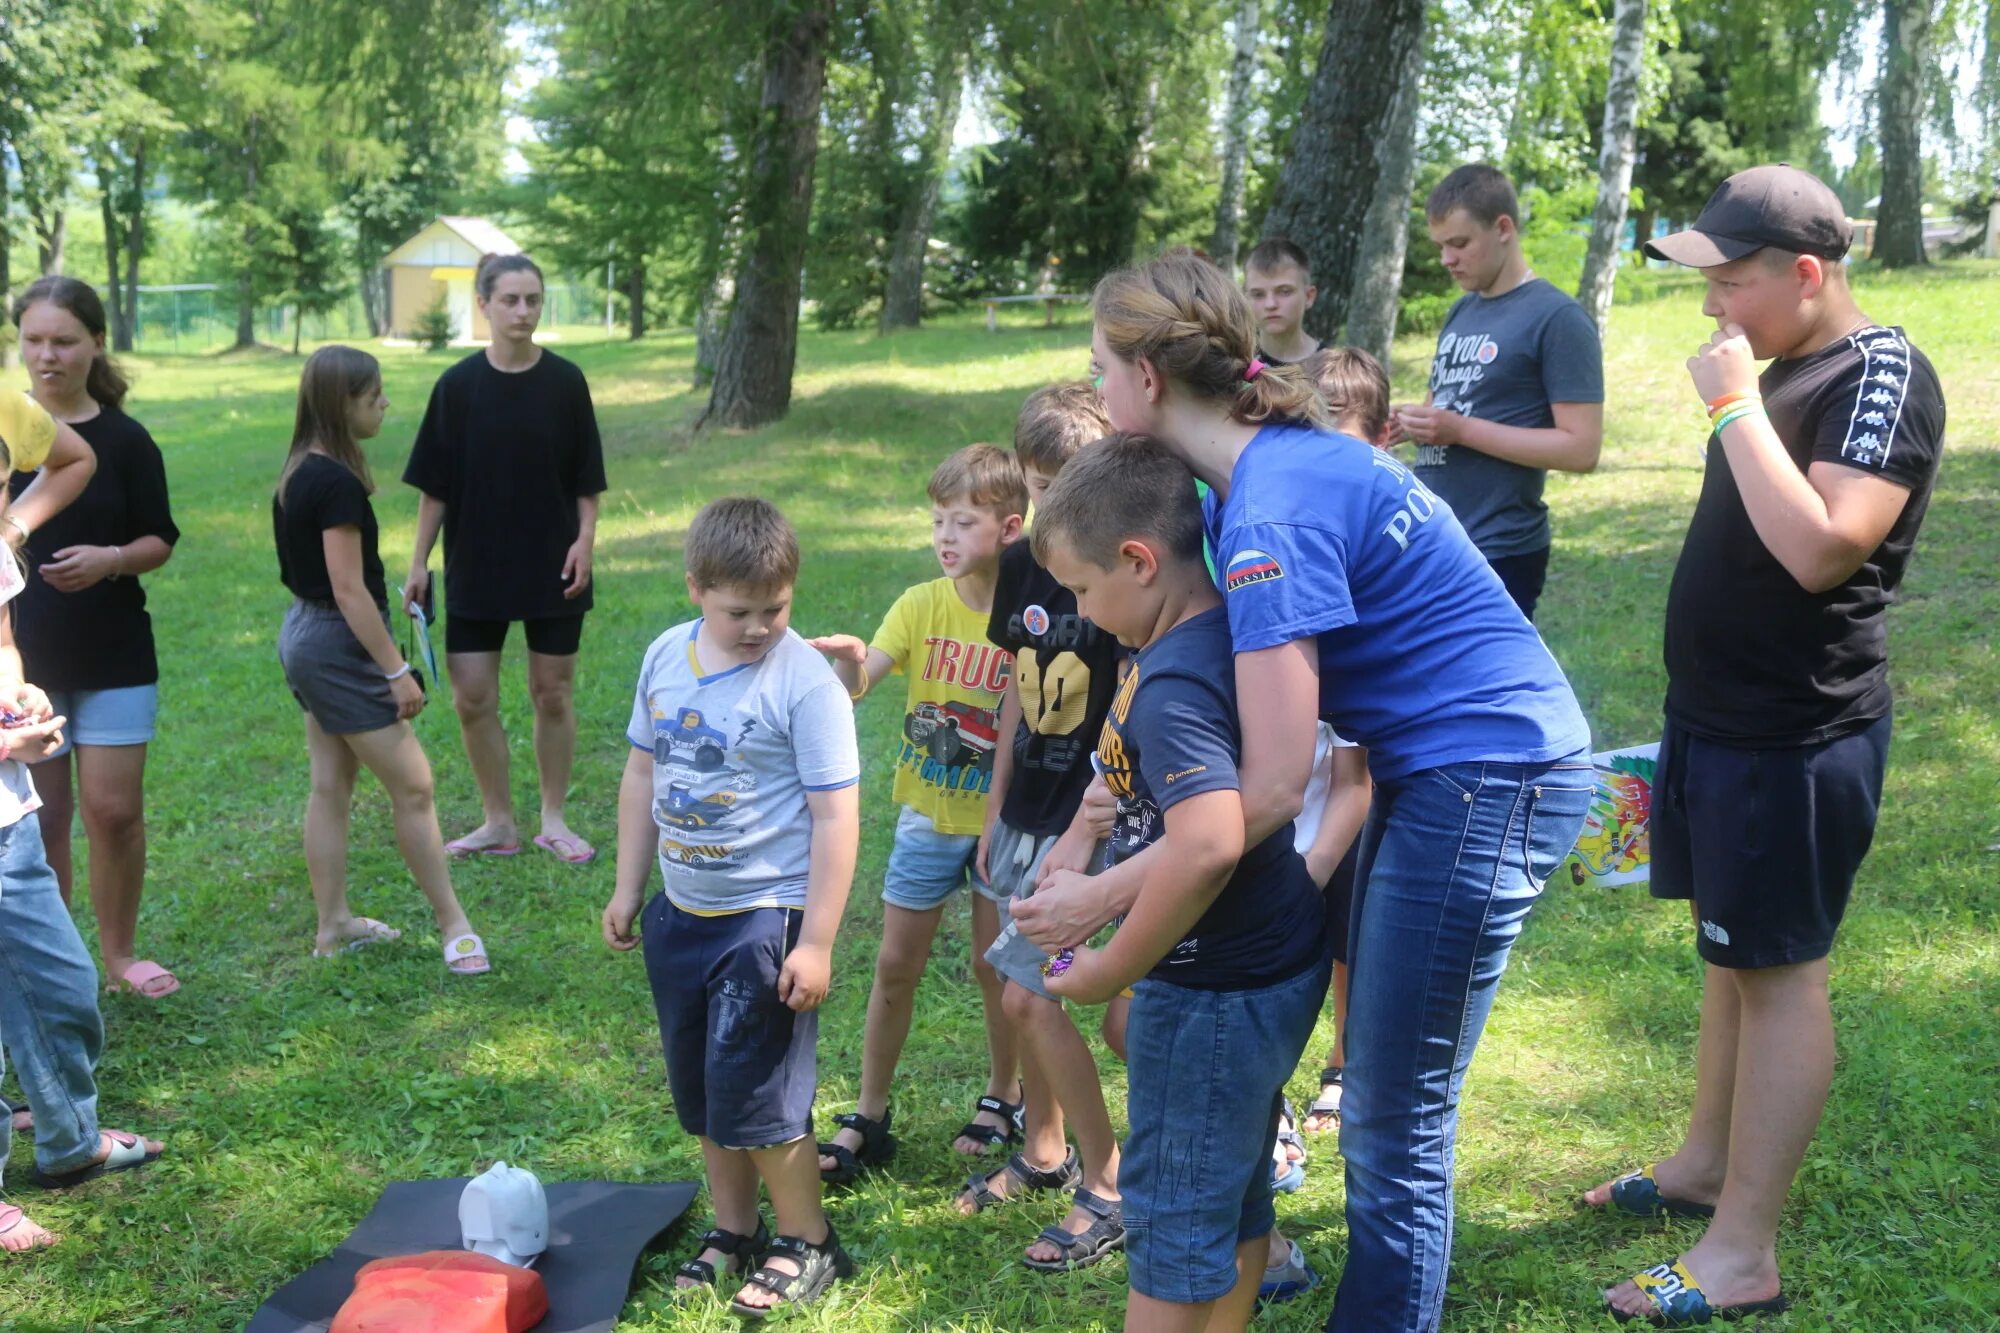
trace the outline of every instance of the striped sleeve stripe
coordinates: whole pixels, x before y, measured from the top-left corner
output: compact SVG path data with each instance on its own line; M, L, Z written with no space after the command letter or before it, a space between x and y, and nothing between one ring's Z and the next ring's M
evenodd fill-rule
M1884 468L1894 444L1907 389L1911 359L1907 341L1892 330L1876 326L1851 334L1848 340L1862 355L1862 373L1841 450L1842 460L1879 471Z

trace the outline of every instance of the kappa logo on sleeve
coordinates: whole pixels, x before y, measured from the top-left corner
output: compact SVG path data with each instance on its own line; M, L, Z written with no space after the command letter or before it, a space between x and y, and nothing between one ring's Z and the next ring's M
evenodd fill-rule
M1225 571L1225 592L1234 592L1241 587L1284 577L1284 571L1276 558L1256 548L1239 551L1231 560Z

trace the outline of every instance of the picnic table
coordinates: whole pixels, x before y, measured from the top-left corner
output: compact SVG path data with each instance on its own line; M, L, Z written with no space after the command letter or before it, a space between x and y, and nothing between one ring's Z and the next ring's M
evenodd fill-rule
M1045 312L1045 327L1052 327L1055 322L1056 307L1059 303L1088 301L1090 297L1084 294L1062 293L1039 293L1021 295L991 296L983 299L986 310L986 326L989 332L997 332L997 312L999 306L1006 304L1039 302L1043 304Z

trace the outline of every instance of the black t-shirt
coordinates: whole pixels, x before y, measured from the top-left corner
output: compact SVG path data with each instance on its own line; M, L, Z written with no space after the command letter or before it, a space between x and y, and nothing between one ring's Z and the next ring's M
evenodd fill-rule
M1105 854L1110 864L1124 861L1160 838L1175 803L1215 790L1239 790L1238 766L1241 744L1234 685L1234 655L1226 610L1219 605L1180 624L1133 657L1122 676L1097 748L1098 763L1119 806ZM1325 942L1325 903L1294 846L1294 828L1289 822L1244 854L1221 892L1184 939L1148 974L1153 978L1196 989L1233 990L1273 984L1298 974L1322 958Z
M71 546L124 546L143 536L157 536L172 546L181 536L171 516L162 454L144 427L118 409L105 406L96 416L73 426L97 454L97 469L76 501L39 528L25 545L30 578L15 604L16 634L28 680L48 689L91 690L143 686L159 680L156 651L144 592L136 576L106 579L82 591L66 593L49 586L35 571ZM32 482L32 474L15 474L10 485L16 498Z
M1121 650L1115 639L1078 614L1075 596L1034 560L1025 538L1002 550L988 632L993 643L1013 653L1022 703L1022 723L1012 739L1014 766L1000 815L1009 825L1037 838L1062 832L1074 817L1092 773L1088 757L1110 708Z
M334 595L324 555L323 532L343 525L358 527L362 541L364 584L378 604L387 604L386 584L379 549L377 521L367 492L359 477L327 455L309 454L290 478L283 497L273 497L273 522L281 582L299 597L325 603Z
M473 619L510 621L581 615L593 605L590 586L574 599L563 598L562 564L579 531L577 499L606 489L601 442L585 377L574 364L544 349L534 365L518 373L496 370L482 350L446 370L435 385L402 480L444 503L445 610Z
M1757 748L1811 744L1859 730L1890 712L1884 611L1895 597L1932 492L1945 430L1945 404L1935 370L1899 329L1870 326L1803 358L1774 361L1761 375L1760 386L1775 432L1802 473L1814 462L1836 463L1882 477L1911 492L1901 513L1880 547L1840 586L1823 594L1805 591L1757 536L1719 440L1710 437L1704 481L1668 595L1664 654L1669 680L1665 711L1681 727L1714 740Z

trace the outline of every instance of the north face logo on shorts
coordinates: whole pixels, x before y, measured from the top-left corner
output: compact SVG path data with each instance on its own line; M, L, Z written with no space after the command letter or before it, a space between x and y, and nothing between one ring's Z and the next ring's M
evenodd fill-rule
M1724 928L1712 921L1704 920L1700 923L1702 932L1709 940L1723 946L1728 946L1730 942L1729 934Z

